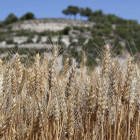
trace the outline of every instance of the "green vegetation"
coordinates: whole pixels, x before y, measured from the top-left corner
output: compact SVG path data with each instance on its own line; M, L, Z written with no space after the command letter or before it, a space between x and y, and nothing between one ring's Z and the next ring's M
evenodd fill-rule
M33 43L32 38L33 37L28 37L27 42L28 43Z
M93 10L88 7L84 8L80 8L79 6L78 10L79 9L78 13L81 17L82 20L82 17L86 17L87 19L88 20L97 23L91 28L85 29L85 27L73 27L74 30L79 30L81 33L85 31L86 30L90 31L94 40L99 37L104 37L108 40L112 40L116 41L114 39L126 42L132 46L132 50L135 54L137 51L133 48L137 47L137 48L140 52L140 38L139 40L140 32L140 26L136 20L127 20L119 17L113 14L104 14L102 10L92 11ZM73 8L75 6L69 6L67 7L69 8L65 9L66 15L70 15L69 16L74 15L72 14ZM118 55L122 48L121 44L116 51ZM129 49L128 47L125 48Z
M79 8L76 6L70 6L72 5L68 6L69 7L61 12L67 16L68 14L71 18L71 15L75 15L74 16L76 20L76 16L79 12Z
M0 27L4 27L4 22L0 21Z
M66 7L68 8L64 10L62 10L62 13L66 15L66 16L70 16L71 18L71 15L75 15L74 16L78 14L82 17L86 17L88 19L86 20L97 22L95 23L100 23L104 24L105 23L109 23L118 25L122 24L120 25L136 25L137 27L138 23L136 20L127 20L119 17L113 14L104 14L102 10L92 11L92 9L88 7L84 8L82 8L75 6L69 5L71 6Z
M18 21L18 18L12 13L8 15L4 22L6 24L14 23L14 22Z
M5 41L7 42L5 43L10 44L14 44L14 41L11 39L9 39Z
M36 18L35 17L33 13L29 12L27 13L20 18L20 20L28 20Z
M4 21L0 21L0 28L2 27L6 27L5 26L10 24L13 23L18 22L16 21L23 20L21 21L26 20L30 20L35 18L35 15L33 13L29 12L23 15L23 16L18 19L18 17L13 13L11 13L6 17Z
M65 27L64 30L61 31L62 34L67 35L68 35L70 30L71 30L71 27Z

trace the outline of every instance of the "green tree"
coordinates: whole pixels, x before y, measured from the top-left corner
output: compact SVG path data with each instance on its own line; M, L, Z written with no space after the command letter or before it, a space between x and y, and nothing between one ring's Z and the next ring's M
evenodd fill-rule
M6 23L4 24L8 24L13 23L19 20L18 19L13 13L12 13L8 15L4 22Z
M73 14L76 20L76 16L79 12L79 8L76 6L70 6L72 5L68 6L69 7L61 12L66 15L68 15L70 16L71 19L71 14L72 16Z
M94 16L103 16L103 14L102 10L98 10L94 12L92 12L93 17Z
M87 7L85 10L85 16L88 17L88 21L89 19L89 18L92 14L92 10L91 9Z
M116 16L112 14L107 14L109 15L105 15L105 16L108 21L109 22L113 24L115 24L117 20L117 17Z
M28 20L36 18L35 17L33 13L29 12L25 14L19 19L22 20Z
M74 16L76 20L76 16L79 12L79 8L77 6L73 6L72 11L73 16L74 14Z
M69 15L69 13L68 9L66 9L62 11L63 14L67 16Z
M80 8L79 10L79 14L80 14L82 20L82 16L83 18L85 15L85 9L84 8Z
M98 10L98 11L93 12L88 16L88 20L91 21L98 22L102 22L104 15L103 17L103 13L102 10Z
M71 6L68 6L67 10L68 8L68 12L70 17L71 18L73 7L74 6L69 5Z
M127 24L127 20L123 19L119 17L117 17L116 22L116 24L125 24L126 25Z

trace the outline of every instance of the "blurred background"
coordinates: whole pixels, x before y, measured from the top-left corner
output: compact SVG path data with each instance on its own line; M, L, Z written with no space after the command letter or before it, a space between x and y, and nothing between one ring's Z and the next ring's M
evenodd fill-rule
M97 0L69 0L71 1L63 0L6 0L0 2L0 57L4 60L8 60L14 56L18 52L21 57L23 63L27 61L30 57L30 61L34 61L34 55L39 52L42 56L46 55L51 58L52 56L52 50L55 43L59 48L59 57L60 69L68 56L71 60L80 63L81 59L82 51L86 51L87 60L85 64L91 67L97 65L98 61L101 57L100 54L105 43L109 43L112 48L112 55L119 56L123 59L129 53L136 58L140 57L139 56L140 46L140 15L139 17L140 9L140 1L136 0Z

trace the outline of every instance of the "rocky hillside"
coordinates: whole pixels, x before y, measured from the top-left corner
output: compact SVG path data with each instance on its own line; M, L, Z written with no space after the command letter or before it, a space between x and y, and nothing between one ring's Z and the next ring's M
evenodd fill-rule
M9 25L3 29L4 28L0 28L1 37L0 38L0 47L3 47L10 48L16 44L18 44L18 47L21 48L43 48L45 47L44 43L46 43L49 39L51 36L51 40L54 42L62 41L67 47L70 45L70 37L77 38L80 36L84 38L92 38L91 33L87 32L81 33L80 32L76 30L72 30L72 28L77 27L81 28L79 29L86 28L92 28L95 23L86 21L75 20L63 19L33 19L35 20L31 20L20 22L19 22ZM78 41L76 40L75 40L73 41Z
M33 19L35 20L21 21L5 26L4 28L0 28L0 57L3 59L9 59L14 52L18 52L23 58L23 62L28 57L33 57L38 51L41 55L43 53L46 55L50 55L50 52L53 47L52 43L53 44L55 43L59 46L61 55L62 65L65 60L66 56L72 58L71 62L72 61L80 62L81 58L82 50L85 50L87 53L87 65L91 66L97 64L97 57L99 58L102 48L103 44L106 42L110 43L112 47L114 55L119 55L122 51L127 52L131 49L128 49L129 45L132 46L131 52L136 53L137 51L136 47L139 42L139 39L137 39L138 33L134 31L133 22L129 25L119 24L104 23L104 24L87 21L76 20L64 19ZM140 29L138 24L137 29L138 32ZM132 32L130 33L128 32L128 28ZM9 54L10 51L10 56Z
M12 25L12 30L16 31L17 30L27 30L39 32L48 31L55 31L53 32L63 30L64 28L68 26L73 27L71 26L86 27L91 27L95 24L93 22L85 21L78 20L62 19L55 19L51 18L53 19L37 19L25 21L17 23Z

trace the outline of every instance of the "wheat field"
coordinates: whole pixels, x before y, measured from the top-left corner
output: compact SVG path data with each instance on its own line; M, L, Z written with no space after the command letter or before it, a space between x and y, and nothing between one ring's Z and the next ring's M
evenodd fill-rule
M125 68L120 64L118 59L111 56L110 47L106 45L103 52L103 58L100 67L100 71L98 71L94 68L87 72L85 68L86 60L86 56L84 50L83 53L82 62L80 67L80 71L77 71L76 65L69 66L69 58L67 58L61 73L58 73L56 68L57 64L57 58L58 48L54 47L53 59L50 62L47 57L42 59L37 53L33 65L27 67L21 64L19 55L17 53L13 62L6 62L0 61L0 75L1 79L0 94L0 139L3 140L140 140L140 85L140 69L136 62L135 63L129 54Z

